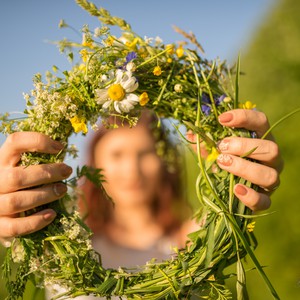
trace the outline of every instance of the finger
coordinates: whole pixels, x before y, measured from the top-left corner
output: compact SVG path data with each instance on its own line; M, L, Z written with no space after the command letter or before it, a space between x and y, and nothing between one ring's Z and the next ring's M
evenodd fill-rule
M237 184L234 188L234 193L240 201L241 201L248 207L252 210L255 211L265 210L269 208L271 204L271 202L270 198L267 194L261 193L258 192L246 186L241 184Z
M15 166L20 160L20 155L25 152L37 152L55 154L62 150L64 146L60 142L52 140L51 138L46 135L40 133L34 132L17 132L8 136L5 142L2 146L0 150L0 164L3 166Z
M26 211L31 209L42 205L56 200L60 198L67 192L67 188L65 184L61 183L56 183L54 184L48 185L29 190L20 191L8 194L1 195L0 198L1 208L0 215L6 216Z
M257 133L258 137L262 137L264 134L270 127L268 120L265 114L261 112L255 110L241 109L236 109L224 113L219 116L219 121L222 125L231 127L244 128L248 130L253 131ZM268 138L272 137L270 135Z
M49 183L61 181L69 177L72 172L72 168L67 165L63 163L56 163L54 164L34 165L26 167L21 166L13 168L9 168L8 170L2 170L0 173L0 182L4 182L7 183L0 186L0 193L4 194L14 192L18 190Z
M251 152L247 157L251 158L264 163L265 165L276 168L280 172L282 168L282 161L278 145L275 142L267 140L246 138L234 137L224 138L218 145L218 148L220 152L227 154L231 154L239 156L243 156L248 153ZM254 150L253 152L250 151Z
M54 219L56 215L55 211L51 209L47 209L27 217L16 218L6 217L1 217L0 219L1 237L4 238L9 238L32 233L41 229L50 224Z
M217 159L217 164L218 162L219 167L235 175L251 182L257 185L267 189L271 191L273 187L277 187L280 183L279 176L278 172L273 168L241 158L233 155L225 154L220 154Z

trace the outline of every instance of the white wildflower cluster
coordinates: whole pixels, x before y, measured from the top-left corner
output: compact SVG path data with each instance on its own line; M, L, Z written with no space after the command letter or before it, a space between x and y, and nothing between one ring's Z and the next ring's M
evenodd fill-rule
M69 238L69 239L74 240L78 237L81 231L79 224L75 222L71 219L64 217L63 216L60 221L62 225L64 234Z
M12 258L15 263L21 263L25 261L26 255L24 247L18 238L13 241L12 247L13 249L12 254Z

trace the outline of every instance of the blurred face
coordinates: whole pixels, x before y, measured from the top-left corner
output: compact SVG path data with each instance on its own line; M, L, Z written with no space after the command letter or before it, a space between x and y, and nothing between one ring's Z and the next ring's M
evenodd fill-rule
M133 128L124 127L110 131L103 136L96 145L95 150L95 167L103 169L103 173L105 177L106 183L104 183L104 187L116 205L128 206L142 204L150 204L156 195L161 183L161 173L162 167L161 160L156 153L154 141L147 129L142 126L138 126Z

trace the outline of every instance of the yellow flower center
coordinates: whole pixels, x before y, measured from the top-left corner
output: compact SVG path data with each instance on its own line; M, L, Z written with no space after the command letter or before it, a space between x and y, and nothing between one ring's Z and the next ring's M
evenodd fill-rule
M110 99L114 101L120 101L124 99L126 94L126 93L123 87L119 84L112 84L108 89L108 94Z

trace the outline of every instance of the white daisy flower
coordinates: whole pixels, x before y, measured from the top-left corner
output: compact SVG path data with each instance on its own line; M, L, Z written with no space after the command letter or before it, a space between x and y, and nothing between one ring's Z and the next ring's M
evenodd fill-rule
M124 72L121 70L116 70L116 79L114 83L103 89L96 89L96 100L98 104L102 105L103 108L106 109L113 105L115 110L119 113L125 112L129 112L139 101L139 97L131 92L135 91L138 87L138 83L135 77L132 76L131 72Z

